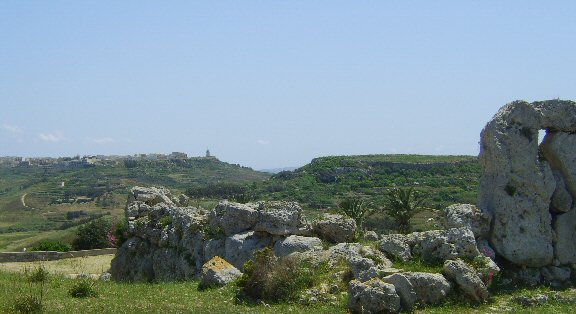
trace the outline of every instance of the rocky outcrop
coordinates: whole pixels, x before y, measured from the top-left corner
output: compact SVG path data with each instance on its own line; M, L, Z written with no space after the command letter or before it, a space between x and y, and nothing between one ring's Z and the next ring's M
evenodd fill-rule
M322 219L319 220L314 223L313 228L314 230L321 238L331 242L338 243L352 242L354 240L357 228L356 222L353 219L344 217L345 216L334 214L325 214Z
M484 283L477 275L473 268L468 266L466 263L461 260L447 260L443 266L443 272L446 277L456 283L459 289L473 302L481 302L487 300L490 296L488 291Z
M311 235L311 227L307 224L302 215L302 209L296 202L270 202L266 203L260 203L259 214L256 225L254 226L253 230L259 232L265 232L272 235L280 235L284 236L291 235Z
M349 304L348 306L351 312L356 313L395 313L399 312L401 307L400 298L396 293L394 285L386 283L379 279L374 279L366 282L362 282L355 280L351 281L349 285Z
M492 225L489 235L490 242L498 254L514 264L531 267L540 267L553 264L554 260L563 264L574 263L576 259L572 256L567 256L565 252L576 231L566 226L570 211L574 211L574 198L576 194L576 160L574 156L576 143L576 103L569 101L552 100L532 103L517 101L504 106L485 127L481 135L481 149L479 157L483 173L479 188L478 209L492 216ZM546 130L546 135L541 146L538 141L538 130Z
M200 285L203 288L221 287L226 285L231 282L240 277L243 274L239 270L225 260L217 256L207 262L203 265L202 270Z

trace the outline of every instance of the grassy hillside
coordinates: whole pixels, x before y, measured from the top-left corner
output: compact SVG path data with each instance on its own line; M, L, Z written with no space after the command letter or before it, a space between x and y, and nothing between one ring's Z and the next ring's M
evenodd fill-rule
M382 203L384 193L390 189L397 187L413 187L427 194L429 199L428 206L436 209L440 209L457 202L468 203L475 203L480 174L480 168L476 157L470 156L437 156L415 155L366 155L364 156L340 156L316 158L311 163L292 172L280 172L259 186L256 193L258 197L269 199L290 199L299 201L312 208L328 208L336 206L338 199L350 193L362 194L368 197L377 205Z

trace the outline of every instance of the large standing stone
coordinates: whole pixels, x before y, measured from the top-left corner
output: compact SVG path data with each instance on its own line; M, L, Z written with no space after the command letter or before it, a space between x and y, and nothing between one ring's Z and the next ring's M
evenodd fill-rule
M481 302L487 300L490 296L488 291L482 280L477 276L474 270L461 260L447 260L443 266L443 273L450 279L457 284L461 291L470 299L475 302Z
M570 182L574 176L574 143L563 145L560 151L544 147L540 152L538 140L538 131L544 129L549 132L544 142L552 142L555 137L554 133L563 133L567 134L576 131L576 102L554 100L529 104L523 101L517 101L504 106L485 127L481 135L481 149L479 157L483 172L479 190L478 206L482 211L493 214L490 242L501 256L516 264L533 267L538 267L551 264L554 257L552 219L550 212L551 200L557 186L552 169L559 170L568 189L574 195Z
M368 314L377 313L395 313L399 312L401 307L400 298L396 293L394 285L386 283L379 279L373 279L366 282L360 282L356 280L352 280L349 285L349 309L354 313L364 313Z

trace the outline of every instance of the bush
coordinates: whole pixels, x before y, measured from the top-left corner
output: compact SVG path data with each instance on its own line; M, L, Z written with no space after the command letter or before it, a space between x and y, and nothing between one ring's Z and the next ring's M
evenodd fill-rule
M111 223L106 220L102 218L99 218L79 227L77 231L77 238L73 242L73 248L76 250L80 250L97 249L109 247L110 245L108 236L111 229Z
M75 298L96 297L97 293L94 287L94 284L92 280L88 279L80 279L71 287L69 291L69 295Z
M72 249L71 245L60 241L44 241L34 246L29 250L34 251L50 251L67 252L71 250Z
M288 301L296 299L299 292L314 285L314 272L310 264L296 257L291 256L282 258L277 258L269 247L255 253L254 262L250 261L244 265L244 273L237 283L243 293L251 299L259 299L271 302Z

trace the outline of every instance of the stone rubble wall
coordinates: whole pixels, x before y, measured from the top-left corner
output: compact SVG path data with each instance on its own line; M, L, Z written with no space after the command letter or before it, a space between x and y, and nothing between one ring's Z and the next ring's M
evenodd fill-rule
M77 251L62 252L50 251L42 251L20 252L0 252L0 263L17 262L29 262L44 261L57 260L61 259L82 257L103 255L114 254L117 252L117 248L106 248L104 249L85 250Z

